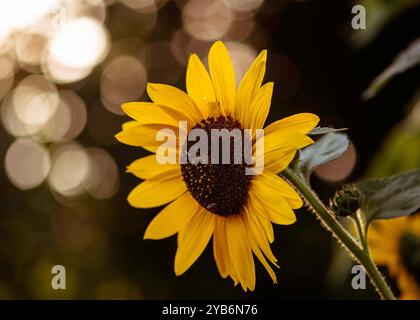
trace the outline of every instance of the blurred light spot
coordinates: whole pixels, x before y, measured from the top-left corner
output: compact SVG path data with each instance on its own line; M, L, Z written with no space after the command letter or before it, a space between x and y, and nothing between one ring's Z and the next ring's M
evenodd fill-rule
M179 29L173 36L170 43L170 49L172 54L177 61L183 65L187 65L188 60L190 55L193 53L197 54L200 58L207 56L211 43L200 40L193 38L183 29Z
M43 63L43 70L51 79L57 83L69 83L78 81L88 76L93 69L89 67L85 68L81 68L73 67L66 66L58 62L51 58L50 58Z
M14 78L14 63L12 59L7 56L0 56L0 100L8 93L11 88L13 84Z
M320 179L331 182L338 182L343 180L349 176L353 170L355 166L357 157L355 148L353 144L350 144L348 150L339 158L335 160L325 164L321 165L315 169L315 173Z
M240 81L245 73L248 69L254 60L256 58L257 54L256 50L252 47L246 44L235 42L227 42L226 45L229 51L229 53L233 63L235 72L237 85L239 85Z
M40 65L42 56L46 47L48 42L46 38L42 34L28 33L20 33L17 38L15 45L16 55L19 61L23 66L27 65L32 66Z
M189 43L191 38L190 37L185 31L183 28L179 28L173 35L170 42L170 49L173 55L178 62L184 65L188 64L187 63L189 54L187 52L188 43Z
M169 47L174 58L180 63L185 66L187 65L189 57L193 53L197 54L200 57L204 57L208 54L211 44L211 43L196 39L191 37L185 30L181 28L176 31L173 35L169 44Z
M60 141L68 130L70 126L71 121L71 117L70 108L64 103L60 100L58 107L51 118L41 130L39 134L40 138L43 142L47 142Z
M63 3L66 5L65 8L67 19L73 19L79 17L87 17L92 18L102 23L105 21L106 15L106 3L102 0L72 0L71 2Z
M211 47L212 43L210 42L206 42L193 38L192 38L189 43L188 46L188 52L192 53L196 53L198 56L203 58L207 56Z
M148 69L148 81L150 82L173 83L177 82L183 71L180 66L178 62L173 55L170 48L169 42L163 41L157 41L151 43L147 45L142 48L140 53L143 60Z
M54 114L44 127L42 129L40 133L41 139L44 141L64 141L73 139L77 137L85 127L87 120L87 114L86 107L83 100L74 92L70 90L63 90L59 92L60 102L58 107Z
M228 30L233 19L233 14L229 7L226 7L222 2L209 0L191 0L184 6L182 13L182 19L185 30L193 37L206 41L210 41L222 38L223 36Z
M134 101L141 97L145 90L147 82L147 75L145 67L139 60L132 56L124 55L126 56L120 56L111 61L103 70L101 81L101 91L102 101L105 107L110 111L117 114L124 114L121 109L120 105L125 102Z
M21 29L29 26L37 22L47 15L58 5L59 1L57 0L8 0L10 1L2 0L0 3L0 34L14 31L16 29Z
M3 100L1 108L1 119L3 123L4 127L8 133L14 136L18 137L22 137L30 135L36 133L43 127L39 125L30 125L23 122L17 117L14 106L12 102L13 95L13 91L6 95Z
M54 37L49 43L48 54L46 57L46 68L51 76L56 80L62 82L72 82L84 78L96 64L100 63L106 55L108 50L108 36L104 27L94 19L90 18L78 18L68 22L58 30Z
M103 199L111 197L115 194L118 189L119 183L119 175L118 168L113 158L104 150L96 148L89 148L87 151L89 156L91 167L90 175L86 182L85 186L88 193L95 198L99 199Z
M107 35L102 25L92 19L86 18L78 18L66 24L62 28L52 40L49 48L52 58L66 66L80 68L91 67L102 60L106 51L108 42Z
M52 157L53 161L51 172L48 179L51 188L59 194L69 197L76 196L84 192L84 184L89 174L89 160L88 156L82 147L74 143L62 146L55 150Z
M137 37L141 35L146 35L150 33L156 24L157 20L157 11L147 12L141 12L133 10L125 6L118 6L118 5L113 8L112 13L109 18L107 25L109 29L113 31L113 35L119 35L119 38L129 37L133 37L133 29Z
M155 12L161 8L166 4L168 0L140 0L142 1L136 0L118 0L122 3L128 7L137 11L145 13Z
M132 56L136 58L140 58L140 54L141 48L146 44L142 40L137 37L131 37L127 38L121 39L112 43L112 46L108 55L106 63L120 56Z
M22 80L17 86L13 94L12 100L15 112L20 121L26 124L36 126L43 126L51 117L54 113L58 105L59 101L57 89L54 85L46 80L43 76L37 75L30 75Z
M34 188L40 185L47 176L50 169L50 157L47 149L41 145L29 139L19 139L14 141L7 151L5 159L5 169L10 181L17 187L23 190Z
M263 4L264 0L222 0L226 6L236 11L242 12L245 11L251 11L256 10Z
M254 29L255 25L255 21L252 19L248 19L244 20L234 20L230 27L226 36L226 38L235 41L242 41L246 40Z
M63 138L63 139L68 140L76 138L82 132L86 125L87 121L87 111L86 106L84 102L75 92L68 90L61 90L60 93L61 102L69 109L71 116L71 120L70 125L68 129Z

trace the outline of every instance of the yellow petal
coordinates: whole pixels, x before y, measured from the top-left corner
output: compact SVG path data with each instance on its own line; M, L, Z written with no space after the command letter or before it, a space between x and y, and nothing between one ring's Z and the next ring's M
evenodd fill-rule
M229 252L226 233L225 217L216 217L216 223L215 230L213 234L213 252L217 268L218 268L219 272L223 278L227 277L228 275L233 279L235 287L239 283L238 278L230 257Z
M302 207L303 203L302 199L296 191L285 181L281 178L275 174L270 172L265 172L255 177L255 180L258 180L258 184L260 185L261 192L265 192L267 197L275 193L279 194L286 199L289 204L293 209L297 209Z
M270 172L277 173L281 172L288 167L294 158L297 150L294 147L289 149L278 149L268 153L264 154L264 172Z
M274 240L274 231L272 226L271 221L267 213L262 206L255 197L250 196L248 200L247 207L249 211L249 212L253 213L252 217L255 219L255 223L257 223L263 227L266 237L271 244Z
M180 230L179 234L183 234L179 237L183 240L178 242L178 247L175 258L175 265L174 267L176 275L182 275L194 263L204 250L208 243L213 233L215 225L215 215L208 212L202 208L198 210L187 224Z
M217 41L212 46L210 50L208 59L210 72L216 98L225 114L234 116L235 105L236 85L235 74L232 62L227 49L221 41Z
M224 218L216 217L216 223L214 232L213 237L213 253L217 268L222 277L225 278L228 276L229 272L229 267L228 269L229 261L226 237L225 223Z
M142 124L166 124L171 126L178 127L179 125L179 120L182 120L182 114L163 106L159 106L153 103L147 102L131 102L125 103L122 106L123 111L129 116L137 121Z
M251 119L252 113L251 104L261 86L264 77L266 66L267 54L267 50L263 50L255 60L245 74L240 83L236 97L236 116L242 124L244 128L250 128L251 123Z
M176 137L173 138L177 140L179 129L177 128L162 124L139 124L135 126L130 126L129 128L125 129L119 133L115 136L117 140L125 144L133 146L159 146L164 142L156 140L157 135L160 130L172 130L175 136Z
M139 208L148 208L160 206L168 203L182 195L187 190L185 184L182 179L181 171L179 169L172 171L163 173L141 183L131 191L128 197L128 201L131 206Z
M401 222L405 222L405 217L403 218L398 218L390 220L378 220L373 222L369 228L368 239L369 247L373 258L376 263L382 265L388 265L388 269L395 268L395 261L398 261L398 245L401 234L406 229Z
M251 248L254 253L266 269L272 279L274 283L277 283L277 279L275 274L272 268L271 267L267 262L264 256L261 251L258 241L259 238L255 238L255 235L253 229L253 227L255 231L255 226L253 226L253 221L250 220L248 216L249 213L245 213L245 215L243 215L243 219L245 227L248 233L248 236ZM269 246L267 242L268 248ZM247 211L247 209L244 210Z
M216 100L212 83L209 75L206 69L203 64L199 58L196 54L192 54L189 59L186 76L186 85L188 94L195 102L200 109L204 119L205 119L210 115L209 102L215 102Z
M268 134L277 130L288 130L295 131L300 133L305 134L309 132L316 127L320 120L318 116L314 114L310 113L300 113L282 119L275 122L271 124L265 128L265 134Z
M148 179L165 172L174 170L179 169L179 164L159 164L156 159L156 155L155 154L138 159L133 162L127 167L127 171L142 179Z
M270 82L263 85L258 91L251 105L252 114L251 123L251 129L259 129L263 128L265 122L268 115L270 109L271 101L273 90L273 82Z
M146 230L144 235L144 239L153 239L157 240L169 237L180 231L190 220L199 209L199 205L191 196L188 191L173 202L168 205L151 221Z
M192 99L183 91L175 87L168 85L162 84L148 83L147 87L147 91L149 96L153 101L155 103L159 105L165 106L178 112L183 114L184 118L188 122L190 126L194 125L202 119L202 115Z
M247 289L254 290L256 281L255 274L255 269L252 251L244 224L240 215L235 215L224 218L226 219L226 227L227 241L229 249L229 253L234 267L240 283L245 292Z
M132 120L125 122L122 124L122 130L126 130L128 129L139 125L139 122Z
M250 239L250 243L252 250L257 257L258 259L263 265L269 274L274 284L278 283L277 282L277 279L276 275L271 267L267 262L259 247L257 245L254 239Z
M255 197L255 199L264 209L267 213L273 223L283 225L287 225L292 224L296 221L296 217L290 205L283 197L280 192L273 192L273 190L268 188L262 183L256 179L253 179L251 183L250 197Z
M272 132L271 131L268 135L264 129L264 153L268 153L279 149L284 150L288 150L292 147L293 148L300 149L314 143L312 139L305 135L297 132L292 131L280 130Z
M378 246L380 245L375 245L374 242L369 242L369 246L371 254L376 264L383 265L389 265L394 259L398 260L398 255L396 254L396 250L393 251L386 247Z
M248 233L249 239L254 239L255 242L269 260L278 267L276 264L277 260L271 250L271 248L263 228L257 218L255 213L251 212L246 206L242 216L246 228Z

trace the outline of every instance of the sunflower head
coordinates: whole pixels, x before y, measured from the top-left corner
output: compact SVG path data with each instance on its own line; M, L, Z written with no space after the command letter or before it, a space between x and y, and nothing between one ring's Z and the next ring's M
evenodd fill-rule
M368 238L370 248L374 259L376 263L387 267L390 275L396 279L400 290L402 299L420 299L420 212L410 216L387 220L382 220L374 221L369 229Z
M410 273L418 284L420 285L420 234L416 234L410 231L404 233L401 237L399 246L399 250L402 264L404 265L408 273Z
M148 208L166 205L147 227L144 239L161 239L177 234L178 242L174 268L177 275L184 273L199 257L212 238L213 244L213 253L217 267L222 277L230 277L245 290L253 290L255 286L254 254L264 266L275 283L276 277L271 265L278 266L270 247L274 239L272 223L283 225L294 223L296 219L293 210L302 206L302 201L296 191L285 181L277 175L289 165L298 150L314 142L306 134L316 126L319 120L318 116L308 113L297 114L277 121L263 129L270 107L274 83L263 84L267 57L267 50L262 51L251 65L237 87L233 65L226 48L220 40L211 47L208 57L209 73L198 56L194 54L190 55L186 75L186 93L174 87L162 84L149 83L146 88L152 102L132 102L124 104L121 108L134 120L125 124L122 131L116 137L121 143L144 148L154 154L134 161L127 170L143 180L128 196L129 203L136 208ZM214 147L227 135L227 148L222 149ZM213 132L224 133L214 140ZM198 137L203 148L197 148Z

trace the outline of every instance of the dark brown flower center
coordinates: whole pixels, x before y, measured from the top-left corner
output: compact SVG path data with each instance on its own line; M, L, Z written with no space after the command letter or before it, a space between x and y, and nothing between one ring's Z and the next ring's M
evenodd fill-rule
M239 164L235 159L235 154L239 151L234 146L234 137L229 137L228 151L230 154L229 164L222 160L222 138L218 141L220 147L214 150L214 144L212 145L212 134L216 131L225 129L230 133L234 131L241 133L242 145L244 147L244 131L238 121L234 120L229 116L220 116L216 118L210 117L195 125L192 129L203 129L207 137L207 153L200 154L201 158L208 160L200 163L193 163L189 160L180 165L183 177L189 191L193 198L209 211L220 216L227 216L239 214L247 199L249 189L252 175L246 175L246 168L251 166L245 162L244 152L240 153L241 160ZM189 157L192 151L191 147L195 144L195 141L188 141L186 147L186 153ZM214 161L217 157L218 161Z

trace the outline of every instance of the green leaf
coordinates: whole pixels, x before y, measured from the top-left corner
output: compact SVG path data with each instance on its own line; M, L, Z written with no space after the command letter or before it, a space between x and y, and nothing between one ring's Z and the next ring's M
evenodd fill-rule
M317 126L319 127L316 127L311 131L307 134L312 136L315 135L323 135L328 133L345 131L348 129L346 128L342 128L338 129L327 127L323 127Z
M365 216L368 223L376 219L387 219L410 215L420 209L420 170L415 170L380 179L369 180L361 182L356 185L363 197L361 203L361 209Z
M349 140L346 134L331 132L333 133L328 133L323 136L315 143L304 149L300 152L299 157L295 166L294 166L308 181L310 176L314 169L318 166L332 161L338 158L348 149L349 145Z
M377 94L385 85L392 78L398 74L402 73L420 63L420 38L418 38L410 44L408 48L401 52L395 59L390 66L389 66L380 74L375 78L369 86L367 90L362 94L363 99L367 100L371 98Z

